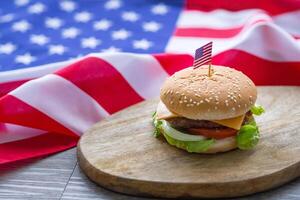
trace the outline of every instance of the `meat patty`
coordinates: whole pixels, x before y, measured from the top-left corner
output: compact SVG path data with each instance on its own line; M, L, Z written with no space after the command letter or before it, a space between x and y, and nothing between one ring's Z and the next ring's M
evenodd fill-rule
M224 126L214 122L206 120L195 120L182 117L174 117L176 118L171 118L167 119L171 126L178 129L198 128L228 128ZM246 113L243 123L244 124L248 123L248 122L253 119L252 114L250 111Z

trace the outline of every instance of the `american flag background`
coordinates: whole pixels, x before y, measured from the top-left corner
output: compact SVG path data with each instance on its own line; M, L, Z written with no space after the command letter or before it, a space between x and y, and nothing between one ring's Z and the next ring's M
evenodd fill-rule
M246 74L258 85L300 85L300 1L296 0L261 1L239 0L220 1L175 0L169 1L165 0L64 0L58 1L36 0L14 0L9 1L0 1L0 163L5 163L55 153L75 146L79 138L90 126L107 116L138 102L158 96L160 86L167 77L179 70L192 65L195 50L213 40L214 46L212 52L213 64L229 66L240 70Z

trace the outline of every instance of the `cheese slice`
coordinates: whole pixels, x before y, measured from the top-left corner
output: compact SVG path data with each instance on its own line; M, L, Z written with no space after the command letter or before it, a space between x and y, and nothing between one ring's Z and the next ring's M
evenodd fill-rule
M178 117L178 115L174 113L173 113L170 111L168 109L162 101L161 100L158 104L157 110L156 111L156 115L157 119L166 119L171 118Z
M241 126L245 116L245 114L234 118L219 120L210 120L213 122L220 124L224 126L238 130L239 130ZM176 114L169 111L167 107L160 101L158 105L156 113L157 119L166 119L171 118L178 117L180 116Z
M225 119L221 120L210 120L213 122L220 124L224 126L238 130L240 129L245 116L245 114L234 118Z

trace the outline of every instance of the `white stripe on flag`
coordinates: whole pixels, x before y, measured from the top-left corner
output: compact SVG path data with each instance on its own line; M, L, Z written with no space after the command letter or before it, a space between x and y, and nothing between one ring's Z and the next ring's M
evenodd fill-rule
M285 14L278 15L274 17L273 16L274 23L278 25L291 34L296 36L300 36L300 12L298 9L298 11L283 13Z
M70 64L75 62L76 61L81 60L79 59L72 59L74 60L62 61L64 62L59 62L33 67L23 69L15 70L10 71L0 72L0 83L10 82L11 81L26 80L36 78L49 74Z
M5 129L4 130L0 130L0 144L21 140L22 140L40 135L46 133L46 131L38 130L40 129L35 129L27 127L11 124L5 123L7 124L1 124L3 125Z
M177 27L182 28L212 28L216 29L240 27L244 25L249 19L255 17L256 19L258 15L263 18L265 17L270 18L264 12L264 11L257 9L250 9L239 11L228 11L220 9L215 10L210 12L194 11L187 10L183 11L180 15L177 23Z
M213 41L214 47L212 51L212 55L215 55L229 49L235 49L242 50L246 52L267 60L283 62L286 61L294 62L300 61L300 48L299 44L295 43L295 39L293 38L286 32L270 22L262 22L253 25L247 29L237 36L232 38L223 39L209 38L187 37L172 37L169 42L166 48L166 52L187 53L193 55L195 50L208 42Z
M79 135L81 134L91 126L102 118L109 114L91 97L72 83L69 81L57 75L51 74L43 77L26 83L9 94L12 95L47 115Z
M158 96L160 87L168 76L166 72L159 63L153 56L144 54L142 55L127 53L116 53L112 54L105 53L101 54L92 54L92 55L102 59L109 63L117 69L139 95L146 99L152 98Z

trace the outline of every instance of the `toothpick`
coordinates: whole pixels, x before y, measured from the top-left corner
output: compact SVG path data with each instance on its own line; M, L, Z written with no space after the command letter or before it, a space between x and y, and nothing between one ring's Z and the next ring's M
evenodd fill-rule
M208 77L211 77L211 63L209 63L208 73Z

